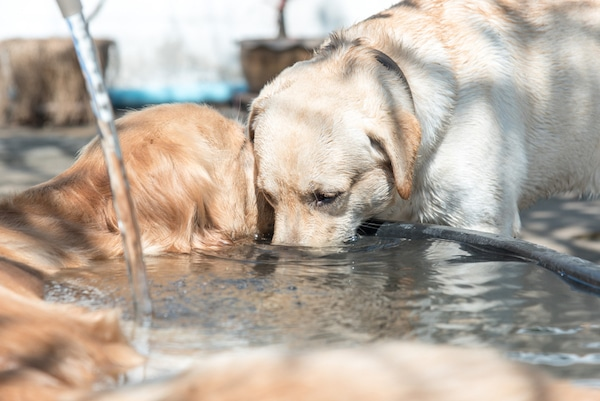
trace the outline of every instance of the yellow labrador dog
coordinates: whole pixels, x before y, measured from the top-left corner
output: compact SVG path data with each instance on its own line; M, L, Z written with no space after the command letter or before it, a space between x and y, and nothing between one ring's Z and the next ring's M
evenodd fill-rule
M441 224L515 236L520 230L519 210L541 198L560 192L600 193L600 0L407 0L331 36L312 59L288 68L262 90L250 109L249 132L255 143L258 188L269 200L276 214L273 243L317 246L338 244L353 238L360 223L371 218Z

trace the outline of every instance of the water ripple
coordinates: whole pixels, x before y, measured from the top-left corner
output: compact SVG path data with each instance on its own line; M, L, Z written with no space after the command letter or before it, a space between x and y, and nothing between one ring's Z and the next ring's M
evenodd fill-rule
M531 364L538 365L544 365L558 367L570 366L578 364L595 365L600 365L600 353L593 353L581 355L566 353L554 353L550 354L544 353L522 352L511 352L507 353L507 356L512 359Z

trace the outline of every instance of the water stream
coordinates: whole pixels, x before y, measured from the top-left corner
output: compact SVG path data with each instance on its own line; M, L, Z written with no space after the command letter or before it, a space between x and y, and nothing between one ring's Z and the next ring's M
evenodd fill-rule
M132 300L134 307L135 320L141 325L149 325L152 314L152 306L147 283L146 270L143 257L139 231L130 194L125 170L119 145L112 106L104 82L96 49L83 14L80 0L57 0L58 4L71 32L79 63L85 79L93 110L96 117L101 142L108 171L113 198L113 202L124 246L124 253L128 274L130 286L134 295Z

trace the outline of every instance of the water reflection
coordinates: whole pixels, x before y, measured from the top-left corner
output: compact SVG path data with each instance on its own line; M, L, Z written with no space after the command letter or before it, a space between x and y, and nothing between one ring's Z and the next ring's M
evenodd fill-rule
M367 238L343 248L316 252L310 249L275 247L265 244L236 246L217 253L150 258L146 260L155 315L148 341L150 351L149 374L161 374L179 368L205 352L240 347L279 345L298 348L327 344L358 344L387 339L405 339L473 346L486 345L501 349L513 358L537 364L559 376L582 380L599 378L600 297L573 289L556 275L537 266L450 241ZM83 272L64 272L48 289L49 298L60 301L74 301L94 307L108 304L118 306L131 318L127 280L120 262L101 263Z

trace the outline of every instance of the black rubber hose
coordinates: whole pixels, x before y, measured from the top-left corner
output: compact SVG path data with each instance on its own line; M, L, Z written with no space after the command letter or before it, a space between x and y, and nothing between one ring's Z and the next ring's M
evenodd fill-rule
M587 260L561 253L542 246L514 238L491 234L442 226L404 223L389 223L385 222L379 227L375 235L381 237L416 239L442 239L464 243L504 253L508 256L517 257L545 268L559 275L563 278L596 293L600 293L600 266Z

